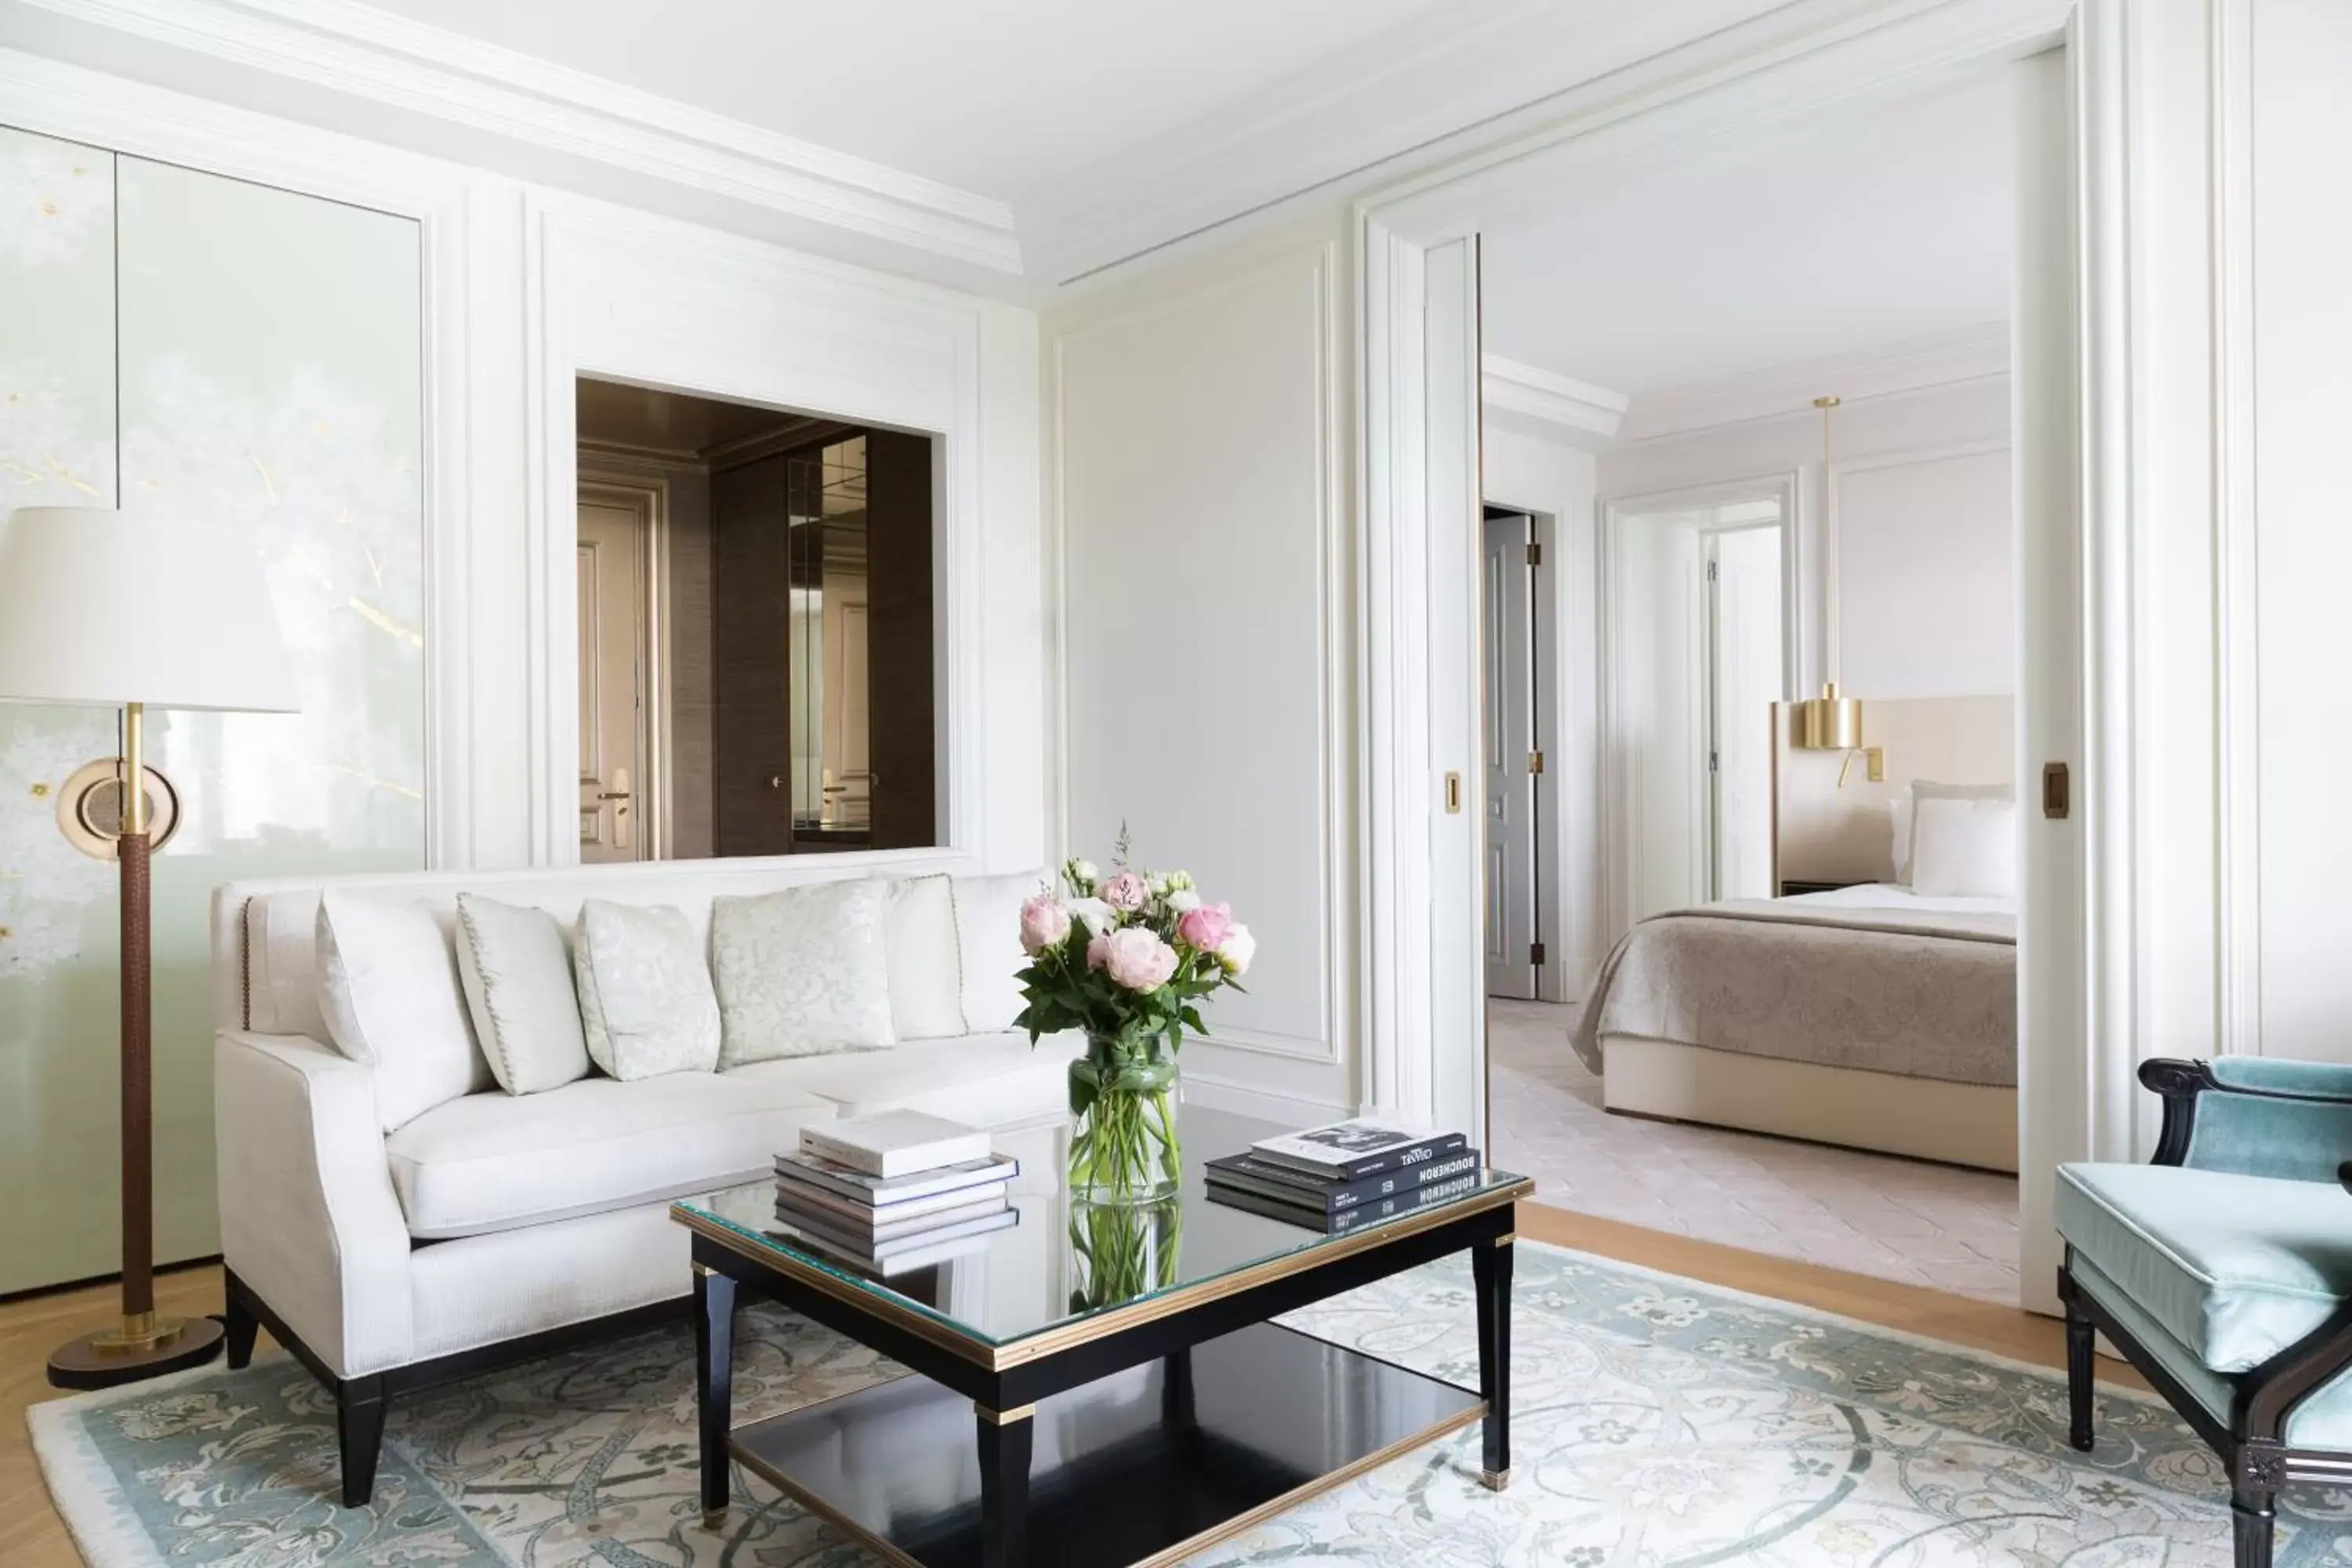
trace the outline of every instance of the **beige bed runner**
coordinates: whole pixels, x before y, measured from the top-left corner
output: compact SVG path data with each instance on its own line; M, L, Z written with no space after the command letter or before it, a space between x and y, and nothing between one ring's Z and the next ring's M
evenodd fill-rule
M1601 1036L1631 1035L1745 1054L1969 1084L2012 1087L2016 1084L2016 975L2013 916L1799 905L1748 899L1669 911L1638 923L1608 956L1570 1037L1577 1054L1595 1074L1602 1070Z

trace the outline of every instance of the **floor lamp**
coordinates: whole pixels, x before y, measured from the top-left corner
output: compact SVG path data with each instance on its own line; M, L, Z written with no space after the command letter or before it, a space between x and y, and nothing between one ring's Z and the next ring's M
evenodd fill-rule
M144 763L143 719L146 708L289 712L297 708L294 682L260 560L251 538L178 518L92 508L17 509L0 528L0 700L115 708L121 713L121 749L115 771L78 807L84 826L112 835L121 890L121 1321L64 1344L47 1361L50 1382L68 1388L104 1387L201 1363L218 1351L222 1331L217 1321L158 1315L153 1300L152 1032L149 859L152 773Z

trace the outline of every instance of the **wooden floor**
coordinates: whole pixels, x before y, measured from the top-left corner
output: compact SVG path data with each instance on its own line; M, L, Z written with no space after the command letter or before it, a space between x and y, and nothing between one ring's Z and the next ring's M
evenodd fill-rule
M2056 1321L1953 1295L1749 1252L1534 1205L1520 1209L1518 1232L1525 1237L2026 1362L2063 1368L2063 1331ZM46 1356L59 1342L110 1321L116 1309L115 1290L109 1286L0 1306L0 1560L12 1568L72 1568L80 1561L50 1503L30 1448L24 1414L26 1405L56 1394L45 1381ZM221 1309L221 1283L218 1267L204 1267L167 1275L157 1282L159 1310L193 1316ZM2130 1369L2102 1358L2101 1376L2132 1387L2147 1386Z

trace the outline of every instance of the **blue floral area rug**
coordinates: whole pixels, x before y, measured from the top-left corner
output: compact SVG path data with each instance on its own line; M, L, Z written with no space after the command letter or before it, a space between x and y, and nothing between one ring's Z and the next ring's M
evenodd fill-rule
M2220 1466L2158 1403L2108 1393L2091 1456L2066 1448L2064 1385L2054 1373L1522 1240L1514 1310L1513 1485L1499 1495L1479 1486L1476 1425L1216 1546L1197 1562L1303 1568L1494 1564L1549 1568L1650 1568L1720 1563L1909 1568L1967 1563L2026 1568L2227 1565L2230 1534ZM551 1359L394 1406L373 1509L338 1508L332 1403L305 1371L283 1357L33 1406L33 1437L52 1492L85 1555L100 1568L361 1564L831 1567L870 1563L864 1551L739 1468L735 1508L719 1532L702 1526L697 1498L691 1335L685 1325ZM1467 1263L1449 1259L1286 1319L1318 1336L1469 1386L1477 1370ZM897 1375L894 1365L787 1312L749 1308L738 1333L737 1419L754 1418ZM2352 1563L2352 1493L2306 1488L2282 1500L2282 1568Z

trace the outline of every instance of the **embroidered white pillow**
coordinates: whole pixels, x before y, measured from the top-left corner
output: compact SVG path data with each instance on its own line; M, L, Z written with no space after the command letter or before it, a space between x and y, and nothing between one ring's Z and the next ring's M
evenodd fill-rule
M757 897L716 897L711 907L713 968L723 1022L722 1068L768 1059L886 1047L896 1043L885 937L889 885L880 879L859 879L787 889Z
M961 968L962 1011L968 1031L974 1034L1008 1032L1024 1005L1017 974L1029 962L1020 942L1020 909L1024 900L1046 884L1041 870L994 877L955 878L952 884Z
M894 1036L900 1041L956 1037L967 1033L961 1005L961 964L950 879L943 873L890 882L884 940Z
M587 1076L591 1069L566 937L562 924L546 910L508 905L470 892L457 898L458 968L474 1027L494 1078L509 1094L523 1095L557 1088Z
M494 1080L475 1040L462 993L447 919L425 904L329 893L320 899L314 931L320 968L320 1007L334 1046L348 1058L371 1065L381 1124L391 1131L437 1105L490 1087Z
M719 1014L708 969L690 921L673 906L644 907L592 900L584 901L576 931L572 961L586 1051L599 1068L613 1078L627 1080L684 1071L711 1072L718 1064L720 1041Z

